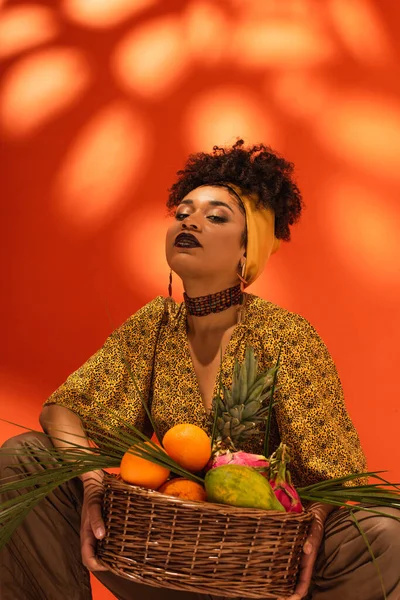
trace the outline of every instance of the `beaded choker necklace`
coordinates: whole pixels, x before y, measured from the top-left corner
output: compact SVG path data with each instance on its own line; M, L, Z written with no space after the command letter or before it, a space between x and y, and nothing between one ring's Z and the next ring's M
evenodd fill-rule
M186 307L188 313L194 316L206 316L212 313L218 313L232 306L240 304L242 293L240 284L235 286L210 295L193 298L188 297L186 293L184 293L184 299Z

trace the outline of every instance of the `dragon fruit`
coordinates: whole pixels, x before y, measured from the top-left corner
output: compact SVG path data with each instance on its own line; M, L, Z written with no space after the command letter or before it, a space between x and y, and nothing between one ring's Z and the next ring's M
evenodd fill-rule
M292 512L299 513L303 511L303 508L298 494L291 482L291 478L289 470L287 468L287 464L290 460L286 444L281 443L276 452L271 455L270 460L270 483L277 498L284 507L287 512Z
M216 467L229 464L243 465L255 468L264 474L261 469L265 470L265 475L268 475L269 463L265 456L261 455L253 454L242 451L231 452L229 449L226 452L216 453L211 459L206 468L207 471Z

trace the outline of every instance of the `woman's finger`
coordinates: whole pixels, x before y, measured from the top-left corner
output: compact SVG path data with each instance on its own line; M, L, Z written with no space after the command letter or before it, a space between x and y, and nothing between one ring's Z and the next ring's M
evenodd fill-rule
M300 598L303 598L307 593L309 589L311 582L313 570L316 558L316 552L313 550L310 555L303 555L298 581L295 590L294 598L291 600L297 600L296 595Z
M88 517L93 534L98 539L102 539L105 534L105 528L102 513L103 485L96 480L92 479L85 482L85 503Z
M105 527L104 522L102 517L101 504L99 503L94 503L88 506L88 515L91 528L94 536L99 540L103 538L105 534Z
M90 525L90 524L87 520L81 531L81 547L82 561L84 565L90 571L107 571L108 569L100 564L97 560L95 553L96 545L96 539L93 534Z

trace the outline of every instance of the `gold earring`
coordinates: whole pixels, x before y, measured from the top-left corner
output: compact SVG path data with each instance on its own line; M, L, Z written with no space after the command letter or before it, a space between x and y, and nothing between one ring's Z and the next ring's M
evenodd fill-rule
M247 282L244 276L246 267L246 257L243 257L241 264L241 274L238 273L238 277L240 280L240 289L241 291L238 312L238 324L244 319L245 314L244 291L244 287Z
M175 313L176 307L175 302L172 296L172 270L171 268L169 276L168 293L168 297L164 299L164 310L162 318L162 323L167 324L169 320L169 317Z
M244 283L246 282L244 278L246 266L246 259L244 256L242 264L241 277L242 282Z
M242 291L244 288L244 284L246 284L247 283L245 278L244 278L246 266L246 257L243 257L242 261L239 263L240 273L238 271L237 275L240 281Z
M170 269L169 280L168 290L169 298L172 298L172 269Z

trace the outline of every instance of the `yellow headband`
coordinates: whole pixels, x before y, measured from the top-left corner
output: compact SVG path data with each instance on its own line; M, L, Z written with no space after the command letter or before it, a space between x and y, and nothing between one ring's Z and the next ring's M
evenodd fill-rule
M256 194L245 194L242 189L232 183L227 183L226 186L234 191L240 199L245 209L247 233L246 262L244 274L244 287L247 287L257 279L263 271L266 264L270 256L278 250L280 246L280 240L275 237L275 215L273 209L266 209L261 206L256 208L258 198Z

